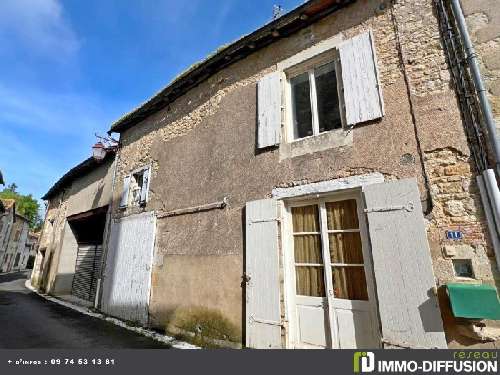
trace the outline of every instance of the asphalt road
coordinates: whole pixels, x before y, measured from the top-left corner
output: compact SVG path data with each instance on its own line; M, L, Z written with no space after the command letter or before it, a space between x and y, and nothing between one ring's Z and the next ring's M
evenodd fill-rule
M102 320L84 315L73 310L52 302L48 301L25 288L24 284L29 274L25 272L0 275L0 348L13 349L43 348L60 349L114 349L135 348L148 349L153 348L164 349L168 346Z

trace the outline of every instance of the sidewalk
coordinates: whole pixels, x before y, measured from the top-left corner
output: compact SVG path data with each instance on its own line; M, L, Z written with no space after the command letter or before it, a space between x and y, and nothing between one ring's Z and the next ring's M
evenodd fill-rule
M126 329L140 334L144 336L163 343L171 345L172 348L177 349L200 349L200 347L181 341L177 340L173 337L167 335L163 335L159 333L145 328L126 325L128 324L116 318L110 317L103 314L94 312L83 306L79 306L67 300L65 301L49 295L38 292L31 284L29 278L25 283L25 287L48 301L53 302L91 317L97 318L111 323Z

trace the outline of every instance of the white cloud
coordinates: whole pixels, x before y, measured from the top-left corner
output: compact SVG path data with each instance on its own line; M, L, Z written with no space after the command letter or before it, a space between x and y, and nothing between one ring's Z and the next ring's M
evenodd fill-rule
M55 59L65 58L72 55L77 52L80 43L76 35L71 26L64 16L62 7L59 0L0 0L0 13L1 17L0 26L0 49L5 48L12 48L13 43L20 42L32 52L42 55L53 57Z
M108 102L108 106L101 105L97 97L72 93L53 93L43 92L33 88L13 88L0 85L0 166L7 183L16 182L22 193L31 193L37 197L42 196L54 182L72 167L90 155L90 147L95 142L94 133L104 134L108 130L112 119L116 118L127 106L123 104Z
M114 116L119 115L114 111L104 111L97 98L90 95L86 95L70 93L47 93L34 88L25 88L19 87L11 88L0 84L0 126L9 128L30 129L63 136L74 135L79 135L105 129L109 126Z

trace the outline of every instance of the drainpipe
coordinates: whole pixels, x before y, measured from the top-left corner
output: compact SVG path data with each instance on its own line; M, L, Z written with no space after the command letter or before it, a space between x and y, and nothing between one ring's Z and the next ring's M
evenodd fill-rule
M494 159L494 167L499 177L500 175L500 145L497 136L496 125L484 84L482 79L476 54L473 47L459 0L451 0L451 6L464 44L466 56L476 91L478 96L478 100L487 130L487 134L492 147ZM477 176L477 180L491 238L496 258L498 268L500 269L500 194L494 170L492 169L485 169L482 174Z
M477 93L481 110L483 115L489 138L493 150L495 166L497 173L500 177L500 145L497 137L495 120L494 120L491 107L486 93L486 89L482 80L476 53L475 52L469 35L466 23L460 4L459 0L451 0L451 4L459 30L463 40L466 54L472 76Z

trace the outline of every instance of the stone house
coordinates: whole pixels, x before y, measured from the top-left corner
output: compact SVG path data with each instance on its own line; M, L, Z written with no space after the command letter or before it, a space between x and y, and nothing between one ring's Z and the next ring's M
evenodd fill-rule
M14 200L8 199L2 200L5 210L7 211L0 216L0 272L10 272L15 270L19 270L22 265L21 258L24 252L25 246L27 240L29 228L29 220L25 217L16 212L16 205Z
M2 208L2 212L0 214L0 270L4 269L3 268L4 260L6 257L6 252L10 238L12 227L16 217L15 212L15 199L0 199L0 204Z
M312 0L226 47L179 76L163 90L112 125L110 133L120 133L120 144L112 166L100 174L101 184L112 187L102 203L108 215L102 240L104 254L95 305L107 314L174 333L193 335L219 344L260 348L493 347L498 345L498 241L493 198L486 192L484 171L497 167L490 141L496 137L484 127L478 102L464 97L463 86L472 82L467 68L453 62L461 53L456 15L442 0L348 1ZM60 182L46 196L49 204L38 257L32 282L54 293L67 292L75 267L61 268L70 216L68 208L88 183L88 175L103 167L93 167ZM475 311L457 296L456 289L483 302ZM94 205L77 210L79 215L94 209ZM92 203L94 194L77 201ZM102 183L110 174L112 182Z

